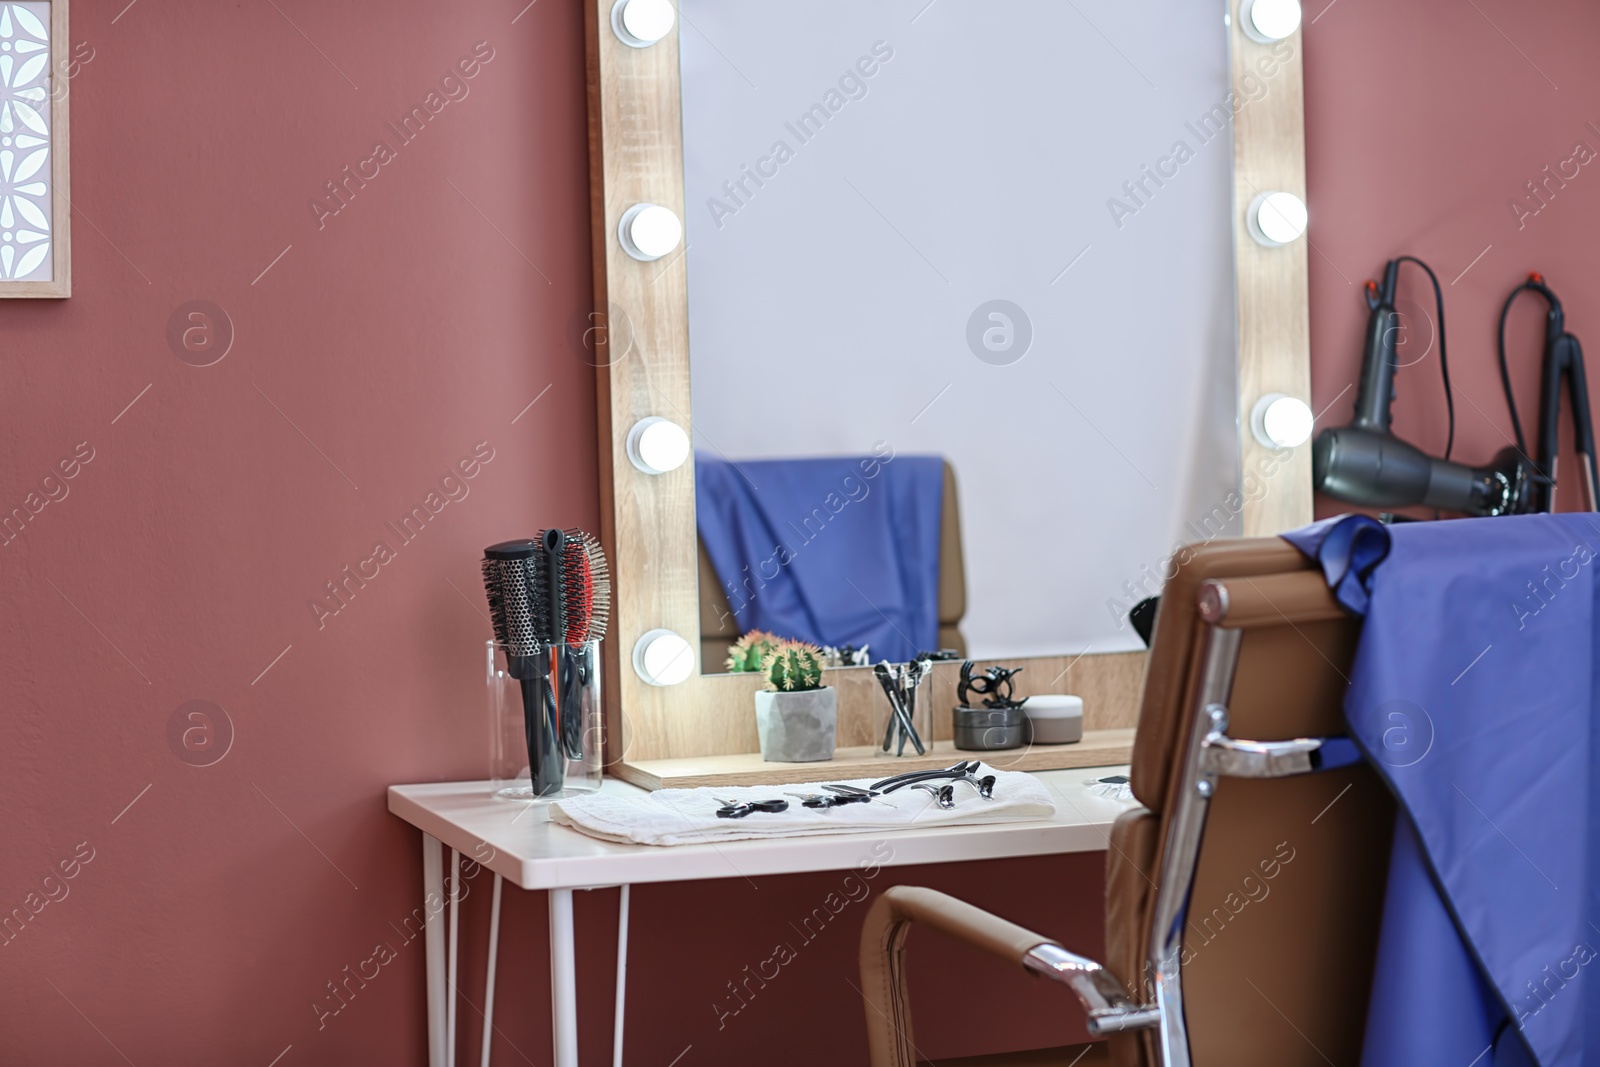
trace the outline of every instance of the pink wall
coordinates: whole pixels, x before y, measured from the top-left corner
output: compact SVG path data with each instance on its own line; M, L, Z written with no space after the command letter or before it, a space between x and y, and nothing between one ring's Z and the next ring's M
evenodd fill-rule
M1358 374L1367 313L1360 286L1396 254L1413 253L1433 266L1446 290L1446 321L1457 414L1455 459L1481 464L1513 439L1496 363L1495 335L1501 303L1531 270L1541 271L1566 306L1569 329L1589 344L1590 360L1600 360L1600 258L1593 245L1600 214L1600 162L1568 163L1578 142L1600 154L1600 75L1591 52L1600 35L1600 8L1577 0L1531 4L1497 0L1408 0L1381 4L1378 0L1307 0L1306 103L1314 410L1331 406L1320 425L1340 425L1350 417ZM1398 373L1395 431L1434 455L1445 447L1446 418L1436 350ZM1542 301L1524 294L1507 332L1514 387L1532 448L1544 313ZM1425 274L1407 266L1401 293L1432 317L1434 301ZM1541 206L1525 186L1564 165L1571 178ZM1562 507L1578 506L1570 479L1560 496ZM1319 513L1338 513L1346 505L1321 499ZM1528 203L1522 217L1508 205L1515 198ZM1419 321L1417 336L1425 339L1430 326Z
M395 932L421 901L418 835L385 811L389 783L478 777L485 769L480 650L487 633L475 564L483 544L546 526L597 523L592 372L572 346L590 288L582 26L570 0L348 4L78 1L70 35L87 59L72 82L75 291L71 300L0 305L0 511L29 513L0 546L0 702L8 732L0 753L0 913L38 911L0 943L0 1061L51 1064L270 1064L424 1063L422 947ZM856 915L810 945L778 986L719 1031L713 1004L839 877L819 876L642 888L635 897L629 1062L750 1062L777 1036L796 1062L855 1058L864 1041L853 977ZM932 1054L979 1051L1006 1032L1017 1045L1072 1040L1079 1024L1055 992L954 949L953 964L920 966L922 1046ZM945 887L1099 951L1098 856L884 874ZM547 1063L549 1045L544 898L515 893L507 897L496 1061ZM609 1060L614 891L579 898L585 1061ZM191 700L221 707L233 737L224 757L206 767L183 761L171 722ZM194 299L223 308L235 337L219 363L168 344L169 318ZM466 883L463 1053L475 1052L488 876ZM320 1018L313 1004L382 942L397 955L340 1013ZM309 607L331 581L364 566L369 578L336 614ZM370 176L335 214L309 206L347 166ZM433 90L444 106L409 144L389 128ZM433 492L438 513L410 544L386 528ZM473 77L440 81L477 47ZM478 449L472 478L446 477ZM963 974L941 997L935 974ZM367 565L381 539L394 558Z
M71 36L93 50L73 83L76 296L0 306L0 508L39 509L0 550L4 800L0 909L41 908L0 950L0 1060L47 1063L270 1063L423 1063L422 949L392 932L420 902L418 837L383 808L388 783L476 776L484 767L478 653L485 634L474 562L483 543L550 524L595 524L592 379L570 339L589 287L582 31L575 3L394 3L362 10L315 4L80 3ZM1587 167L1520 229L1506 202L1583 140L1599 149L1598 75L1585 59L1600 13L1581 4L1339 2L1309 5L1307 41L1314 389L1319 411L1355 378L1365 315L1358 284L1400 251L1430 260L1448 288L1462 459L1487 459L1508 427L1494 372L1492 332L1500 298L1529 269L1541 269L1565 299L1576 333L1600 320L1600 261L1582 244L1595 225L1600 183ZM862 1037L852 977L856 918L829 929L770 990L719 1030L713 1003L834 885L825 875L642 888L635 896L629 1061L759 1062L775 1037L793 1061L854 1060ZM920 1044L933 1056L1072 1039L1075 1012L1041 983L1030 983L927 936L917 942ZM1097 951L1100 884L1097 856L888 872L881 879L938 885ZM549 1049L543 897L510 894L505 921L497 1060L544 1063ZM585 1058L607 1056L614 892L578 899ZM200 368L178 359L165 336L175 308L203 298L226 310L236 337L222 361ZM232 748L209 767L184 763L168 738L175 711L195 699L220 705L232 725ZM1396 428L1427 449L1443 441L1433 357L1402 372ZM481 41L494 52L411 144L388 129ZM494 451L410 545L386 531L483 441ZM384 139L396 152L336 215L319 219L307 203ZM340 1014L319 1019L312 1003L384 940L398 955ZM307 606L381 539L397 551L335 616ZM463 1053L474 1052L482 957L464 958ZM1533 302L1514 333L1519 391L1532 403ZM468 884L463 936L476 947L486 930L487 875ZM40 483L84 441L74 478ZM961 990L937 991L937 973L963 975Z

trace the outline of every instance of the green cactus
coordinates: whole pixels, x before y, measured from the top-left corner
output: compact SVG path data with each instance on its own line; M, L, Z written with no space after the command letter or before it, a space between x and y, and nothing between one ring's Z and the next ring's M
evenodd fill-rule
M780 640L774 634L758 630L745 632L731 647L726 662L726 669L731 672L757 672L761 670L765 657Z
M803 642L786 640L776 643L762 660L761 670L765 677L765 688L772 691L789 692L808 691L823 688L823 672L824 658L818 646Z

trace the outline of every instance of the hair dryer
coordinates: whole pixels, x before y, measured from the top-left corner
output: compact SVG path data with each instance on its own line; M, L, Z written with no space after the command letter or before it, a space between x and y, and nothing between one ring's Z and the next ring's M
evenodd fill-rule
M1313 477L1316 490L1338 499L1362 506L1385 508L1424 506L1483 517L1527 511L1534 473L1514 447L1502 450L1487 467L1474 467L1430 456L1394 435L1390 429L1400 327L1395 301L1400 263L1408 260L1422 267L1432 280L1438 305L1441 368L1449 404L1450 396L1444 341L1442 291L1432 271L1422 261L1406 256L1387 262L1382 283L1367 282L1366 297L1370 312L1354 419L1349 426L1321 431L1313 444Z

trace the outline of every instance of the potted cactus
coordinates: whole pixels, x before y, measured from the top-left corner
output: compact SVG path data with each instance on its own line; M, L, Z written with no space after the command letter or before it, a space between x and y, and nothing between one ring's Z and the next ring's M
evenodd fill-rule
M831 759L835 749L837 721L836 690L823 684L823 653L816 646L800 641L777 641L767 652L760 665L766 687L755 694L757 725L763 759L772 762L811 762Z
M760 630L751 630L740 636L730 648L725 665L727 670L732 673L759 672L767 654L780 640L776 635Z

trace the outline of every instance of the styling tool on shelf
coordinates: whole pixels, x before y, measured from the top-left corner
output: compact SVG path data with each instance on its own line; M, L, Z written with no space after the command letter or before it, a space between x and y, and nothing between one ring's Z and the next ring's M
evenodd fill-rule
M544 797L560 793L565 771L555 726L547 711L555 704L549 693L549 663L545 639L548 586L543 576L543 546L529 539L502 542L486 548L481 566L495 638L506 656L508 673L520 683L533 796Z
M882 749L886 753L893 747L896 756L902 755L908 739L918 755L925 755L927 750L921 735L915 725L916 691L928 672L928 661L918 660L910 663L894 664L883 661L874 666L874 674L889 701L890 711L883 738Z
M1027 741L1027 718L1023 709L1029 698L1013 698L1014 677L1024 669L993 666L974 678L975 661L967 660L962 663L957 691L958 703L953 709L953 741L956 749L976 751L997 751L1020 747Z
M779 813L787 811L789 807L788 801L779 798L742 802L735 800L720 798L713 798L723 806L716 811L717 818L732 819L741 819L755 812L772 813Z
M1511 307L1519 295L1527 290L1542 295L1547 305L1544 346L1542 356L1537 456L1538 483L1533 487L1529 510L1537 512L1555 511L1559 445L1559 426L1562 386L1567 385L1572 414L1574 443L1581 469L1583 510L1600 509L1600 485L1597 481L1593 428L1581 346L1577 338L1566 330L1564 310L1561 303L1539 273L1533 273L1507 297L1500 316L1498 339L1499 369L1518 448L1526 456L1527 447L1512 387L1506 358L1505 327Z
M1368 281L1365 295L1370 312L1353 422L1347 426L1322 430L1313 443L1313 477L1316 490L1343 501L1374 508L1422 506L1484 517L1530 511L1530 492L1540 475L1515 447L1500 450L1486 467L1472 467L1451 461L1455 421L1445 342L1442 290L1431 268L1413 256L1402 256L1387 262L1382 283ZM1407 261L1424 269L1433 284L1438 314L1439 360L1450 429L1443 458L1432 457L1394 435L1391 426L1394 379L1405 329L1396 307L1399 267Z

